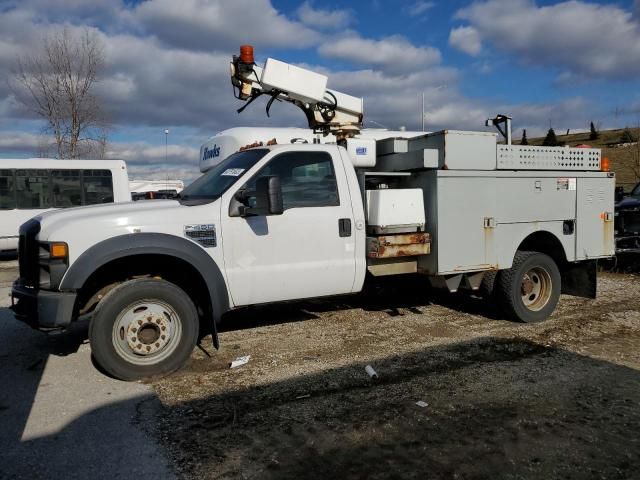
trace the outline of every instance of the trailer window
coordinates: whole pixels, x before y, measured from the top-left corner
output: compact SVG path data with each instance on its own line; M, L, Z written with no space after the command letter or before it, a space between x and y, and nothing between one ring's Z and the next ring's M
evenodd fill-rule
M25 169L20 170L16 170L15 184L17 196L17 209L41 209L50 208L50 203L49 176L47 170Z
M51 172L53 199L53 207L60 208L78 206L82 205L82 199L80 175L80 170L52 170Z
M83 204L87 205L107 203L110 203L114 201L113 183L111 171L107 170L83 170L83 186L84 200Z
M13 170L4 169L6 170L0 170L0 210L11 210L16 208L15 186Z
M331 157L327 152L287 152L276 156L245 186L249 191L254 190L257 178L264 176L277 175L280 179L282 188L284 209L304 207L315 207L336 206L340 205L335 174Z

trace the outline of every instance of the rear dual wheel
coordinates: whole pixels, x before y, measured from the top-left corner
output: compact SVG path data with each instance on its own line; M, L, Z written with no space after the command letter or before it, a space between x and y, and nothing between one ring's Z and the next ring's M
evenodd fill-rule
M515 256L512 268L499 272L495 281L494 292L497 300L505 313L511 318L527 323L540 322L549 317L556 307L559 300L561 289L561 278L559 270L553 259L546 254L530 251L518 251Z
M197 311L189 296L177 286L164 280L148 279L135 279L123 283L108 293L101 301L94 313L89 330L89 338L93 355L98 365L111 375L119 379L128 381L170 374L178 369L187 361L198 339L199 321Z

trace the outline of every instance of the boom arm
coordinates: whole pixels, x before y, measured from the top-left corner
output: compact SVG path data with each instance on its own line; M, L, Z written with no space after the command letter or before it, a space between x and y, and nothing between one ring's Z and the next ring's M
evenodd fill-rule
M310 128L325 135L332 133L339 139L351 137L358 133L362 125L363 115L363 99L325 88L328 78L323 75L289 64L268 58L263 68L255 65L252 46L243 45L240 50L240 56L234 56L231 65L231 80L236 98L245 101L245 105L238 110L239 114L260 95L267 95L272 98L267 103L267 117L274 100L287 101L302 109L307 119Z

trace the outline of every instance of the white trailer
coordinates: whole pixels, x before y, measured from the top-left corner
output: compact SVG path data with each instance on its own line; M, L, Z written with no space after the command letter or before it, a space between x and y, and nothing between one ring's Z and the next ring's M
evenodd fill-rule
M263 70L255 65L247 47L232 63L232 80L240 99L250 102L261 94L292 103L304 111L313 134L291 136L291 131L231 130L207 142L201 150L201 164L206 173L184 189L178 200L83 208L40 215L20 228L20 277L12 289L16 316L40 329L63 329L81 315L93 312L89 334L93 355L104 370L119 378L129 380L170 373L184 364L200 336L209 333L218 347L217 324L225 312L241 306L359 292L368 276L423 274L437 287L476 290L483 284L508 317L525 322L543 321L554 311L561 292L589 297L596 296L596 260L613 256L613 178L598 150L511 146L509 117L499 116L490 121L503 131L507 144L498 144L495 134L484 132L441 131L430 133L389 132L373 136L361 133L362 100L326 88L326 77L269 59Z
M135 193L161 192L168 191L172 191L179 194L184 188L184 182L181 180L168 179L166 180L129 180L129 188L132 194Z
M0 159L0 252L15 251L18 247L18 230L21 225L32 217L53 209L95 204L131 201L126 164L119 160L70 160L32 158L28 159Z

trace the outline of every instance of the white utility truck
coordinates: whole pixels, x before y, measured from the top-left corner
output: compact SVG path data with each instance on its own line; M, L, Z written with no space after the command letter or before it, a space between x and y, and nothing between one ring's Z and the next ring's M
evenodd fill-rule
M510 143L510 118L501 115L490 121L507 137L502 145L492 133L448 130L430 133L383 132L361 133L363 100L325 88L328 77L268 58L263 69L256 65L250 48L242 47L240 56L233 59L231 76L239 98L248 103L262 95L294 104L304 111L312 133L290 136L292 131L266 132L266 138L253 138L261 131L236 131L237 136L252 139L248 147L239 143L228 152L218 147L233 144L233 130L208 140L201 150L201 166L207 172L186 188L178 199L84 208L45 213L20 227L20 278L12 288L15 315L42 330L63 328L83 315L91 314L89 337L95 359L110 375L127 380L171 373L186 361L199 338L210 333L217 348L216 324L225 312L240 306L360 292L367 276L423 274L435 285L454 291L463 288L476 291L484 281L508 317L525 322L543 321L554 311L561 292L588 297L596 296L596 260L614 255L613 217L614 179L597 149L515 146Z

